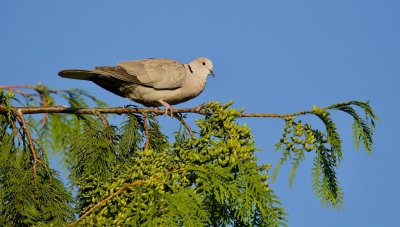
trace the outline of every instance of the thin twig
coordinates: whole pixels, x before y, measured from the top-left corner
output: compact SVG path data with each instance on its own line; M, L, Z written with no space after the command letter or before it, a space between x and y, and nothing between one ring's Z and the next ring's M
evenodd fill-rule
M39 96L38 94L34 94L26 92L24 92L18 89L13 89L12 91L21 95L26 98L28 98L35 102L39 103L39 100L35 98L35 96Z
M70 108L63 106L53 106L49 107L10 107L15 111L17 110L24 114L31 114L54 113L79 114L93 114L93 108ZM136 113L143 114L144 112L149 113L156 115L164 115L166 110L151 108L139 108L117 107L112 108L95 108L95 110L103 114L131 114ZM260 117L281 118L285 118L309 114L313 111L301 111L301 112L286 114L264 113L244 113L237 116L241 118L250 117ZM193 107L195 108L187 108L173 109L173 113L194 113L202 115L207 115L203 108ZM0 113L4 113L7 111L7 107L3 105L0 105Z
M279 118L285 118L292 117L309 114L314 113L311 111L302 111L300 112L288 114L284 114L266 113L247 113L241 114L238 116L242 118L249 117L262 117Z
M44 127L46 123L49 116L49 114L48 113L44 113L43 116L40 121L42 129Z
M103 205L108 201L113 198L115 197L124 191L136 186L140 186L146 184L146 181L140 180L138 180L131 183L129 183L123 186L115 192L103 200L99 202L86 212L81 216L74 222L66 226L74 226L78 224L79 222L80 221L88 215L92 213L94 210Z
M30 89L38 91L36 92L41 92L43 91L42 87L35 85L26 85L22 84L24 85L18 85L4 86L0 86L0 89L3 89L15 91L17 89ZM62 90L46 89L49 93L57 93L64 92L67 90Z
M106 119L104 117L99 111L96 110L94 111L97 116L102 123L105 129L108 128L108 123ZM113 142L113 139L110 135L108 138L108 141L111 146Z
M60 93L65 92L65 90L61 90L43 89L43 87L30 85L16 85L12 86L0 86L0 89L4 89L9 90L15 93L17 93L24 97L25 99L29 99L34 102L41 105L42 106L49 106L48 104L48 100L44 94L45 92L58 94ZM20 89L31 89L35 91L37 93L30 93L21 91ZM38 99L34 97L39 97L39 99Z
M83 114L92 114L93 109L85 108L69 108L60 106L56 106L52 107L42 106L44 107L16 107L22 109L22 113L26 114L45 113L60 113ZM285 118L302 115L309 114L313 111L303 111L299 112L290 114L260 113L244 113L239 115L239 117L262 117L281 118ZM127 114L128 113L143 113L143 108L129 108L126 107L122 108L99 108L95 109L101 113ZM170 114L183 113L195 113L203 115L207 113L204 111L205 105L201 105L194 108L190 108L172 109ZM41 95L44 90L42 87L34 85L15 85L11 86L0 86L0 89L16 90L24 88L25 89L32 89L36 91ZM150 112L156 115L161 115L165 114L165 110L151 108L146 110L146 112ZM46 89L47 92L52 93L57 93L66 92L66 90L60 90ZM5 108L0 105L0 113Z
M38 159L37 162L43 166L46 170L49 176L51 176L51 173L46 163L42 162L42 160ZM41 144L36 141L38 140L33 140L33 143L36 144L37 147L39 147L39 149L41 152L42 150L41 155L43 155L44 148L40 145Z
M13 90L21 88L34 89L35 89L36 91L37 87L36 85L12 85L10 86L0 86L0 90L1 89Z
M18 129L14 120L15 119L11 119L10 124L11 122L11 128L13 132L17 132L19 129ZM18 144L22 139L22 138L20 134L21 133L16 133L16 135L18 139Z
M192 139L195 139L194 133L193 132L189 125L184 121L183 117L179 114L174 114L174 117L178 119L184 126L188 131L191 136Z
M94 111L97 116L102 123L105 128L109 127L108 126L108 124L106 120L102 114L97 110Z
M149 131L147 119L147 114L146 112L142 112L143 118L144 129L145 131L145 136L146 140L145 141L145 145L144 150L148 150L149 142Z
M27 127L27 125L22 112L21 109L16 109L15 111L14 109L14 114L16 117L16 118L20 124L24 132L27 137L33 160L33 165L34 179L36 178L37 168L37 164L39 161L33 141L30 133Z

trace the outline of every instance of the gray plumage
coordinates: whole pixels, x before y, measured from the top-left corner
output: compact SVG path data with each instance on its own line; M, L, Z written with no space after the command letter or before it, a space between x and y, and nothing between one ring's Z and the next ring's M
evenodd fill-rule
M75 79L88 80L117 95L128 98L146 106L165 106L167 111L172 109L171 105L181 103L197 96L204 90L208 75L213 75L213 64L208 58L200 57L187 64L183 64L173 60L167 59L148 59L132 61L120 62L115 67L103 66L95 67L95 70L76 70L78 69L63 70L58 73L60 77Z

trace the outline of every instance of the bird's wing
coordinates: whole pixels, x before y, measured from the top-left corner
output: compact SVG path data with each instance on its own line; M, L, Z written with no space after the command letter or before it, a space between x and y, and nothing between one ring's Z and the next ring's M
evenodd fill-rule
M167 59L147 59L143 60L122 62L119 62L117 67L121 67L131 76L126 76L126 79L137 80L143 85L150 86L156 89L175 89L181 87L183 84L184 79L186 75L186 70L183 64L179 63L179 62Z

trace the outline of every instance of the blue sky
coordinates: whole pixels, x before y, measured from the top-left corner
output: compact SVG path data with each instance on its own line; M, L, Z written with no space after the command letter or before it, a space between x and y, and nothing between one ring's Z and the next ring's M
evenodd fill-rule
M345 195L344 210L325 209L315 197L311 188L311 156L301 165L291 190L288 183L288 166L280 172L279 178L272 186L282 200L289 214L289 226L400 226L397 216L400 202L398 168L400 153L398 142L400 124L398 120L400 113L399 101L400 41L400 2L395 0L347 0L325 1L310 0L296 1L283 0L277 1L131 1L74 0L66 1L0 1L0 85L36 84L40 81L54 88L83 88L103 99L114 107L131 103L88 82L63 79L56 75L59 70L67 68L91 68L98 65L113 65L118 61L155 57L163 57L188 62L199 56L206 56L213 60L217 77L209 79L206 89L200 96L176 107L191 107L210 101L226 102L232 98L235 107L245 108L246 112L287 113L310 109L313 105L322 106L355 99L363 101L369 100L382 120L377 124L374 151L369 157L363 150L356 152L353 146L350 117L341 113L333 114L343 140L344 158L338 173ZM245 119L247 123L253 130L257 146L265 151L260 154L260 161L276 163L279 156L273 153L274 144L278 141L283 126L282 121L274 119ZM162 116L161 121L166 129L177 127L177 122ZM318 122L315 118L309 117L310 122Z

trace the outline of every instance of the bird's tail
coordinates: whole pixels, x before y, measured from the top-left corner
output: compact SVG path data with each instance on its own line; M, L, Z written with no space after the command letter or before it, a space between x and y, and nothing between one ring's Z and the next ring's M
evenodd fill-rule
M82 70L70 69L68 70L63 70L58 73L59 76L64 78L68 78L82 80L90 80L91 78L96 76L100 74L94 72L91 70Z

